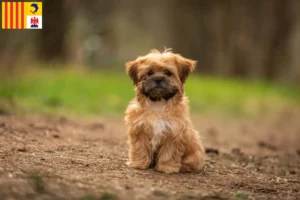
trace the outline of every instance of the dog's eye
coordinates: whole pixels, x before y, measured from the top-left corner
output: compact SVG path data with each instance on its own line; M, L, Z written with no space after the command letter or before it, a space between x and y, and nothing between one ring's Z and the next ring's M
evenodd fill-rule
M168 70L167 69L164 73L165 75L170 76L173 74Z
M152 71L150 71L146 74L149 76L153 75L155 73Z

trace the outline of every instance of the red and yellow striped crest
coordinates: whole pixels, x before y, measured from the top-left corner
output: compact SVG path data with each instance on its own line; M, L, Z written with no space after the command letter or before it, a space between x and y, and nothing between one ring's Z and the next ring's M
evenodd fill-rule
M42 2L2 2L2 29L41 29L42 27Z

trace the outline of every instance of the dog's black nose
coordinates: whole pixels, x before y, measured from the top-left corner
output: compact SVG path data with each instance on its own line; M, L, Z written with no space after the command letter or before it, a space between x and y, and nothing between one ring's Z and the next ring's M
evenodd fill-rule
M164 79L164 77L155 77L155 79L154 79L157 84L160 84Z

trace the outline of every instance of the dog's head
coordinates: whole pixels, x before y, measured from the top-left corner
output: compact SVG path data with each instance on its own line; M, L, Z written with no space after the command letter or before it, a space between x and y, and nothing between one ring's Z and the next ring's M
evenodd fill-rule
M136 60L127 62L126 67L127 72L133 81L138 95L143 97L148 98L152 101L168 100L176 96L181 98L183 94L183 86L188 76L195 68L196 61L191 60L183 57L181 55L172 53L170 50L166 50L162 53L156 50L152 50L149 54L137 58Z

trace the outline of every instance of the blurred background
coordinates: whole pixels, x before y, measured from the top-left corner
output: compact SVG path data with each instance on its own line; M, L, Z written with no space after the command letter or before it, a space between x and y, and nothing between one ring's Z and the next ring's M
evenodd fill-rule
M0 57L2 80L0 94L2 107L6 109L19 108L26 110L75 110L99 113L103 112L122 113L128 102L134 95L130 81L124 72L124 62L145 54L152 48L163 50L165 46L186 57L198 60L196 73L187 84L187 92L191 97L194 108L202 111L211 107L217 110L233 111L235 113L263 112L269 107L289 107L299 102L300 66L300 0L191 0L187 1L173 0L141 0L137 1L127 0L87 0L44 0L43 5L43 30L0 30Z
M0 199L80 199L84 200L109 199L245 199L299 199L300 195L300 6L300 0L43 0L43 30L0 30ZM156 173L152 170L138 171L128 168L125 164L128 159L124 119L125 108L135 95L132 82L125 72L125 63L147 53L154 48L163 51L165 47L172 48L174 52L198 61L196 70L185 82L185 92L190 101L191 118L204 144L210 151L206 158L205 170L199 174L167 175Z

